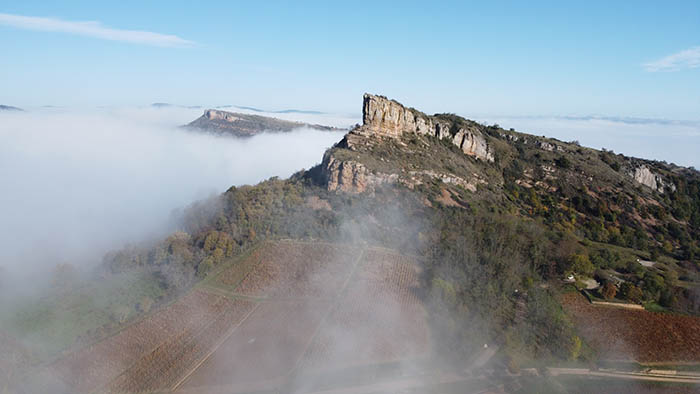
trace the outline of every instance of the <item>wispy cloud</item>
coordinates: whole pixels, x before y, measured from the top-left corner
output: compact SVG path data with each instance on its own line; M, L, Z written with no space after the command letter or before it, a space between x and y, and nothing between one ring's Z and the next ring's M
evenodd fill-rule
M174 35L164 34L147 31L131 30L119 29L107 27L98 22L90 21L69 21L53 18L16 15L0 13L0 25L10 26L21 29L40 31L69 33L92 37L107 40L125 42L137 44L167 47L190 47L194 45L194 42L186 40Z
M684 69L688 69L700 67L700 46L696 46L670 55L643 65L646 70L650 72L669 71L678 71Z

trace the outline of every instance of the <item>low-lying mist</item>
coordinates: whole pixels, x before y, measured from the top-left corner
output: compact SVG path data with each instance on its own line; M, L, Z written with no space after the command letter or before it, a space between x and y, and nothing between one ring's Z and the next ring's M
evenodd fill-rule
M81 111L54 109L0 115L0 183L3 191L0 195L0 267L5 271L41 270L65 262L80 266L98 264L105 251L122 245L164 235L172 230L171 212L202 198L225 191L229 186L255 183L273 176L286 177L303 168L308 168L320 161L324 150L340 139L343 132L325 132L303 129L288 133L263 134L247 139L219 137L178 127L200 116L202 110L172 107L164 109L140 108Z
M519 132L556 138L565 141L579 141L581 145L597 149L606 148L615 152L644 159L661 160L683 166L693 166L700 169L700 159L697 153L697 148L700 144L700 123L691 121L672 121L660 119L646 119L603 117L492 117L477 119L486 124L496 123L507 129L513 127Z

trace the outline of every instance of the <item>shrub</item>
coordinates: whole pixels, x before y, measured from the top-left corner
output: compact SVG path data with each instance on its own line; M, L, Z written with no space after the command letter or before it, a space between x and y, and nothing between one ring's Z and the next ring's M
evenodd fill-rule
M601 289L601 293L606 300L609 300L614 298L617 293L617 287L612 283L611 282L607 282Z
M555 164L559 167L563 169L567 169L571 167L571 163L567 157L563 156L561 156L555 160Z
M629 282L624 282L620 287L620 295L625 299L631 302L636 303L640 303L643 297L642 290L638 287Z

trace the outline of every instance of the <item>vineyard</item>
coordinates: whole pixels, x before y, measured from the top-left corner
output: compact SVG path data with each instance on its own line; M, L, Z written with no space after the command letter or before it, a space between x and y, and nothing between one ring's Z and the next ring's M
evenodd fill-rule
M261 297L282 298L288 297L295 298L300 297L327 298L338 290L346 280L352 269L357 252L348 246L344 246L325 244L310 244L290 242L281 242L271 244L253 257L259 261L236 288L236 294ZM234 285L228 279L231 275L226 274L222 282L227 285Z
M195 332L229 305L230 301L226 298L199 291L194 291L183 297L177 302L158 312L149 318L140 321L126 328L115 335L93 345L80 349L57 361L51 368L52 373L78 392L89 392L104 386L135 362L155 351L162 345L189 332Z
M115 335L95 344L75 350L49 366L49 373L75 392L132 392L179 389L196 390L212 387L231 387L231 391L275 388L288 383L290 377L299 369L320 370L394 361L423 356L429 352L428 332L425 312L415 293L418 283L416 261L392 252L333 244L281 241L262 245L240 261L236 261L174 303L127 327Z
M308 368L333 368L346 367L367 363L375 363L393 361L421 356L428 353L428 330L424 308L415 294L418 284L418 280L414 262L403 256L378 250L368 250L364 255L355 278L349 285L346 293L338 306L323 323L318 335L304 356L303 365Z
M183 387L217 386L235 383L237 387L242 385L250 389L255 382L279 381L289 374L306 347L315 329L318 325L328 307L328 303L290 302L264 302L212 356L194 373Z
M572 317L578 330L589 343L600 352L603 358L633 360L644 363L665 362L700 362L700 318L691 316L600 306L591 305L583 296L577 293L564 294L563 305Z

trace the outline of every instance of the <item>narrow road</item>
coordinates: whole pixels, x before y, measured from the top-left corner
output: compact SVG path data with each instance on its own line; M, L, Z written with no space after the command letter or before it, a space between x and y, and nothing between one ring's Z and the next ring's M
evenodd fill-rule
M660 374L655 374L643 372L623 372L610 370L608 371L593 371L589 369L579 368L554 368L550 367L546 369L552 376L569 375L588 376L607 377L634 380L654 381L659 382L684 383L693 383L700 384L700 377L691 375L684 375L680 374L676 375Z

